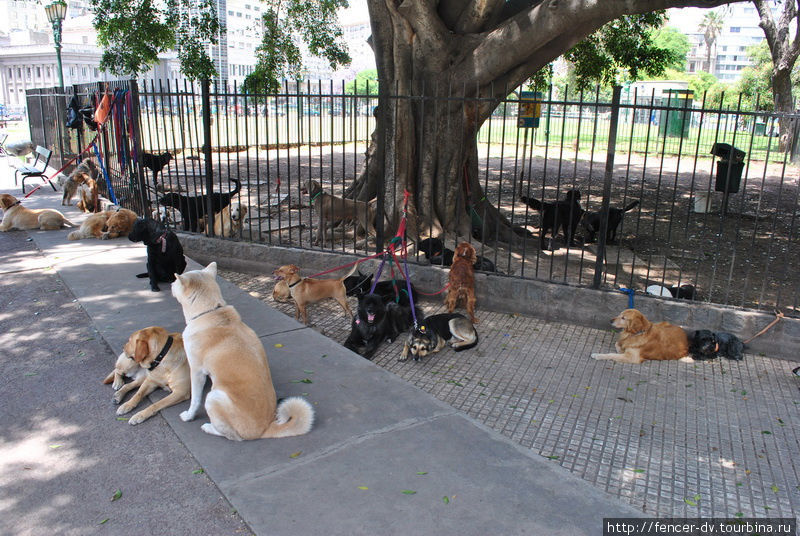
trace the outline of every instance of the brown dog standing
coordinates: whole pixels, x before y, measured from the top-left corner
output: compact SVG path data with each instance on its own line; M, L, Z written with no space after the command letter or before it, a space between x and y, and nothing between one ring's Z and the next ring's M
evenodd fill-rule
M473 246L466 242L462 242L456 248L449 274L449 286L444 302L450 314L454 311L459 301L463 298L466 309L472 322L477 324L478 320L474 313L476 300L474 288L474 265L477 260L477 255Z
M593 353L592 358L599 360L612 360L624 363L639 364L646 360L682 360L693 361L689 356L689 347L687 334L680 327L664 322L653 324L639 311L635 309L626 309L612 320L612 326L623 329L615 345L618 354L607 354Z
M304 323L308 323L306 306L326 298L334 298L352 321L353 315L347 302L346 291L343 281L357 270L357 263L347 275L339 279L329 279L325 280L308 278L300 278L299 269L296 265L283 265L272 273L280 280L285 281L289 288L290 294L295 303L296 309L296 319L299 320L301 315Z

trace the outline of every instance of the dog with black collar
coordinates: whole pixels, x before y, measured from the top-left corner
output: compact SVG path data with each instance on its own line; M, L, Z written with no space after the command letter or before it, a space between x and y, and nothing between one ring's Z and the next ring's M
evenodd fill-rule
M121 364L132 362L137 370L133 381L120 386L112 398L116 404L120 404L129 391L138 388L132 397L118 408L117 415L125 415L137 407L143 398L159 387L171 392L167 396L135 414L128 421L132 426L143 422L161 410L189 399L191 394L190 370L181 333L171 333L161 327L153 326L136 331L129 338L118 358L115 371L105 378L104 383L112 383Z

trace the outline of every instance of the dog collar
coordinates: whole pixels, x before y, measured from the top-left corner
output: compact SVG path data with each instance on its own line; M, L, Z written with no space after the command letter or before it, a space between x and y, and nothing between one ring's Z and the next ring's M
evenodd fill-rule
M644 334L648 330L641 330L641 331L634 333L630 336L636 336Z
M15 206L21 205L21 200L17 200L17 201L9 206L8 209L13 208Z
M204 315L217 310L221 308L227 306L224 304L218 304L217 306L204 312L200 313L189 319L189 321L192 321L197 318Z
M313 195L310 200L310 203L313 204L316 198L320 196L323 192L322 190Z
M297 285L305 279L303 278L302 278L297 281L291 284L288 284L288 287L291 288L292 288Z
M173 342L173 336L168 336L167 340L164 346L161 350L157 357L153 360L148 368L148 371L152 371L158 366L169 351L171 347Z

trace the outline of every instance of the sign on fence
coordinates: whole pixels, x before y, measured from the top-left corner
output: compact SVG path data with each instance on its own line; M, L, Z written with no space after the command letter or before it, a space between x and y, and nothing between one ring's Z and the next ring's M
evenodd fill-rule
M538 128L541 115L541 108L542 92L520 92L520 98L518 124L519 128Z

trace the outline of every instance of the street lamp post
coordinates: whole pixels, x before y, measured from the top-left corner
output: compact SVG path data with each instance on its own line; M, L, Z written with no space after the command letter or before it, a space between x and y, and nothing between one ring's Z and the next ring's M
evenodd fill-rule
M52 25L53 29L59 79L59 87L63 89L64 86L61 54L62 26L62 22L66 16L67 6L66 2L62 0L58 0L46 6L45 9L48 20Z

